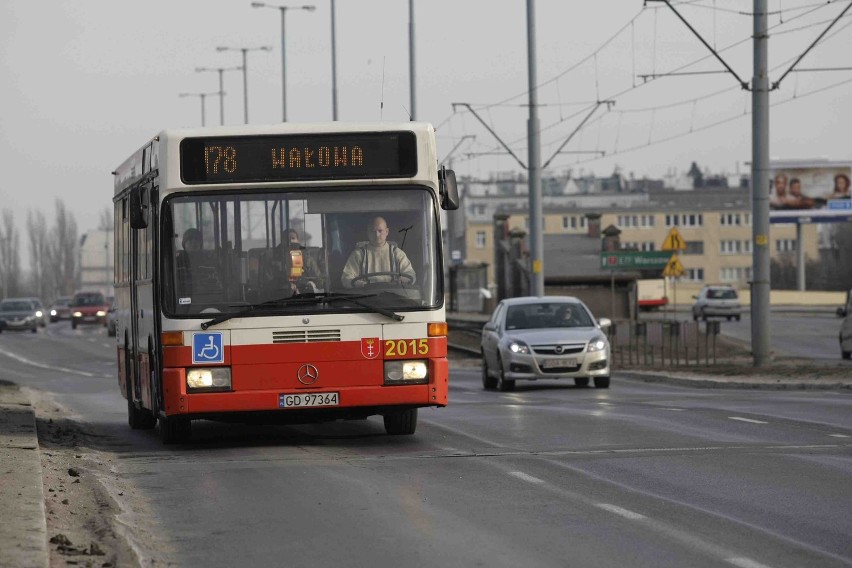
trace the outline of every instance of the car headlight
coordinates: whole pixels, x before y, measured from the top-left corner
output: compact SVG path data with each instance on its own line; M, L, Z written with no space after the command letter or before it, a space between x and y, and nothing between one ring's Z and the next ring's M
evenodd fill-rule
M73 316L76 317L82 317L82 312L78 311L74 311L76 312L73 312Z
M525 342L514 340L509 343L508 347L510 351L514 353L529 354L530 350L529 346Z
M55 316L57 315L57 311L55 309L51 309L50 314L51 316Z
M607 343L606 339L602 336L596 336L590 340L588 345L587 352L598 352L603 350L607 347Z
M186 380L187 390L192 392L203 391L210 391L231 390L231 369L228 367L209 367L207 368L188 368L186 371Z
M35 312L35 316L38 318L44 317L43 316L43 312L39 310Z
M106 311L102 310L98 310L96 315L99 317L103 317L106 316Z
M384 364L384 382L386 385L409 384L423 384L428 382L428 363L424 360L386 360Z

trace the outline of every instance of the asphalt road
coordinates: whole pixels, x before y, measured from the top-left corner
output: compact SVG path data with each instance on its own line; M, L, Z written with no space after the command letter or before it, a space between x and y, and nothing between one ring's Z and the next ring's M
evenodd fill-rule
M5 378L50 392L76 414L111 464L113 474L103 480L124 510L120 520L146 564L189 566L400 566L737 566L742 568L852 565L852 491L852 399L847 393L692 389L614 379L610 390L582 389L556 383L520 385L515 393L483 392L477 367L451 366L450 407L422 411L415 437L386 437L380 419L306 426L254 426L199 423L191 445L163 448L154 433L128 430L125 407L114 378L114 343L101 328L72 329L62 322L36 334L0 334L0 362Z

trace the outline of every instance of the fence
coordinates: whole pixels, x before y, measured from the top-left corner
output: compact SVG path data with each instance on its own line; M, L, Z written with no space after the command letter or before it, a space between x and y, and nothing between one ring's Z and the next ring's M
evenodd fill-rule
M720 329L720 322L716 321L701 322L664 320L643 322L627 321L614 322L609 331L613 362L622 366L715 365L717 361L717 340Z

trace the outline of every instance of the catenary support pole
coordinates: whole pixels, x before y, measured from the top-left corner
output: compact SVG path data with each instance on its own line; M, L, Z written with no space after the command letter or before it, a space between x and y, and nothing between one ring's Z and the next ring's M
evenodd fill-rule
M767 363L770 353L770 339L769 320L770 304L769 171L769 97L767 11L767 0L753 0L753 57L754 64L752 84L752 177L753 223L753 278L751 292L751 329L753 366L760 367Z
M530 295L539 296L544 296L543 235L543 219L541 197L541 157L537 95L537 79L535 37L535 0L527 0L528 62L529 111L528 128L529 197L530 273Z

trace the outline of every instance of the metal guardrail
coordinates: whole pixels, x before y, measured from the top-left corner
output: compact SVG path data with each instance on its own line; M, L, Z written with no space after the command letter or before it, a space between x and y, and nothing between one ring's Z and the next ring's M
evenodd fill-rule
M720 331L720 321L709 321L703 322L689 321L664 320L643 322L629 321L614 322L609 332L613 360L627 366L648 366L713 365L717 364L717 341Z
M612 351L613 363L619 366L644 366L655 367L701 365L717 365L718 346L717 341L720 333L721 321L711 321L703 322L669 320L649 321L623 321L614 321L608 333ZM453 331L479 336L483 323L479 321L448 318L448 324ZM454 351L478 357L480 349L452 342L447 346Z

